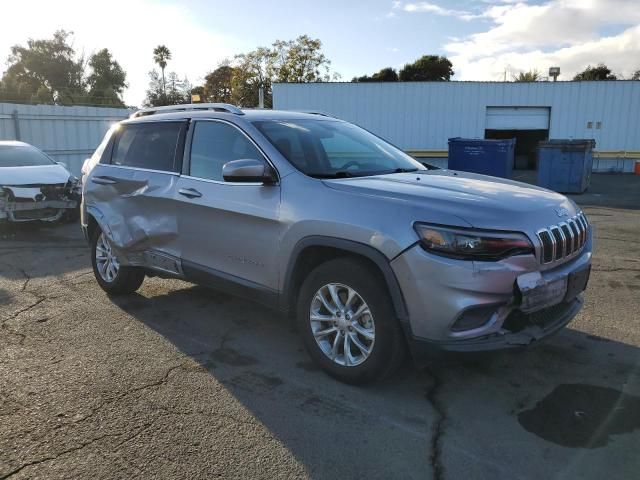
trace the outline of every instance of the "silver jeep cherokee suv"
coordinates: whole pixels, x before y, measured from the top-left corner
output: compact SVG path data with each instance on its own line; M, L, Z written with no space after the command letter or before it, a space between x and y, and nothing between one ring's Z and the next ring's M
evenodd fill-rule
M579 312L591 265L592 233L587 219L575 203L563 195L522 183L480 175L429 168L366 130L323 114L241 109L227 104L203 104L141 111L115 126L83 168L82 228L91 244L93 267L98 284L109 294L127 294L139 288L145 276L176 277L245 297L296 315L298 327L310 355L325 371L344 382L359 383L389 375L400 363L407 348L416 360L426 358L430 352L466 352L523 347L562 329Z

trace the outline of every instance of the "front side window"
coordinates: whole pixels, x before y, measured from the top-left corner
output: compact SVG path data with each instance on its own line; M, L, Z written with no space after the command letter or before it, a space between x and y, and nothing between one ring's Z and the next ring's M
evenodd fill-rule
M319 178L333 178L376 175L420 170L424 168L421 164L400 150L365 130L344 121L305 119L303 120L277 120L257 121L253 123L291 164L307 175Z
M36 148L30 146L18 145L0 145L0 167L14 167L37 166L52 165L56 163L45 154Z
M146 123L123 125L111 158L111 163L117 165L172 172L176 171L176 152L181 130L183 124L178 122L159 122L155 123Z
M222 170L224 164L232 160L245 159L263 160L263 156L259 151L243 133L236 128L226 123L213 121L201 121L195 123L191 147L190 166L190 175L195 177L212 180L223 181Z

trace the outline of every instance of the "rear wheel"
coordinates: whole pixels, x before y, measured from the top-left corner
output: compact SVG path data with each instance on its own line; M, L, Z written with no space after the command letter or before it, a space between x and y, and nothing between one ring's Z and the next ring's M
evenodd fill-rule
M138 267L122 266L119 261L107 237L100 229L96 229L92 237L92 261L94 274L98 283L103 290L113 295L134 293L141 285L144 279L145 275L144 271Z
M297 314L298 323L306 348L313 359L328 373L339 380L349 383L365 383L385 377L395 371L404 357L404 341L385 284L376 272L366 264L354 259L343 258L326 262L312 271L303 283L298 299Z

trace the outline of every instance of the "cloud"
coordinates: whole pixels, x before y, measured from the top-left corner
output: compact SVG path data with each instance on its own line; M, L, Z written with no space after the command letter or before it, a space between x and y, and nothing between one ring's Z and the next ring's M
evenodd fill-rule
M535 68L544 73L551 66L560 66L562 70L561 79L569 79L590 64L605 63L617 73L627 76L640 66L628 63L634 58L640 60L640 11L635 0L552 0L540 5L529 5L522 2L488 6L479 16L491 22L488 29L445 44L444 48L451 56L457 78L462 80L501 79L505 70L513 72L529 70ZM616 34L602 36L600 32L608 25L623 30Z
M406 3L399 1L395 1L392 5L393 10L401 10L410 13L430 13L441 16L449 16L456 17L467 20L475 17L471 12L445 8L433 3L428 2ZM395 16L395 11L389 12Z
M218 34L200 26L195 13L179 5L172 5L151 1L112 0L103 8L94 8L85 1L73 0L64 0L45 2L24 1L3 3L3 26L0 30L0 73L4 66L3 60L8 56L10 47L15 44L25 44L28 38L50 38L56 29L63 29L74 32L74 45L80 54L84 51L86 56L102 48L108 48L127 73L127 80L130 87L125 93L126 104L141 105L148 82L147 73L156 66L153 62L152 49L159 44L165 44L173 53L167 69L189 78L190 82L195 83L222 60L248 48L243 40ZM25 21L25 12L38 11Z

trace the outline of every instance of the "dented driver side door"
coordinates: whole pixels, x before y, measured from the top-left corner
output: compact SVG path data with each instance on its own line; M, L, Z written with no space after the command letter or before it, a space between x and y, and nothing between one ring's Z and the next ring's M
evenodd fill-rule
M124 264L145 266L173 273L180 273L177 219L174 195L181 165L183 139L187 122L150 122L123 124L116 133L113 143L88 177L84 192L87 211L94 216L116 250Z

